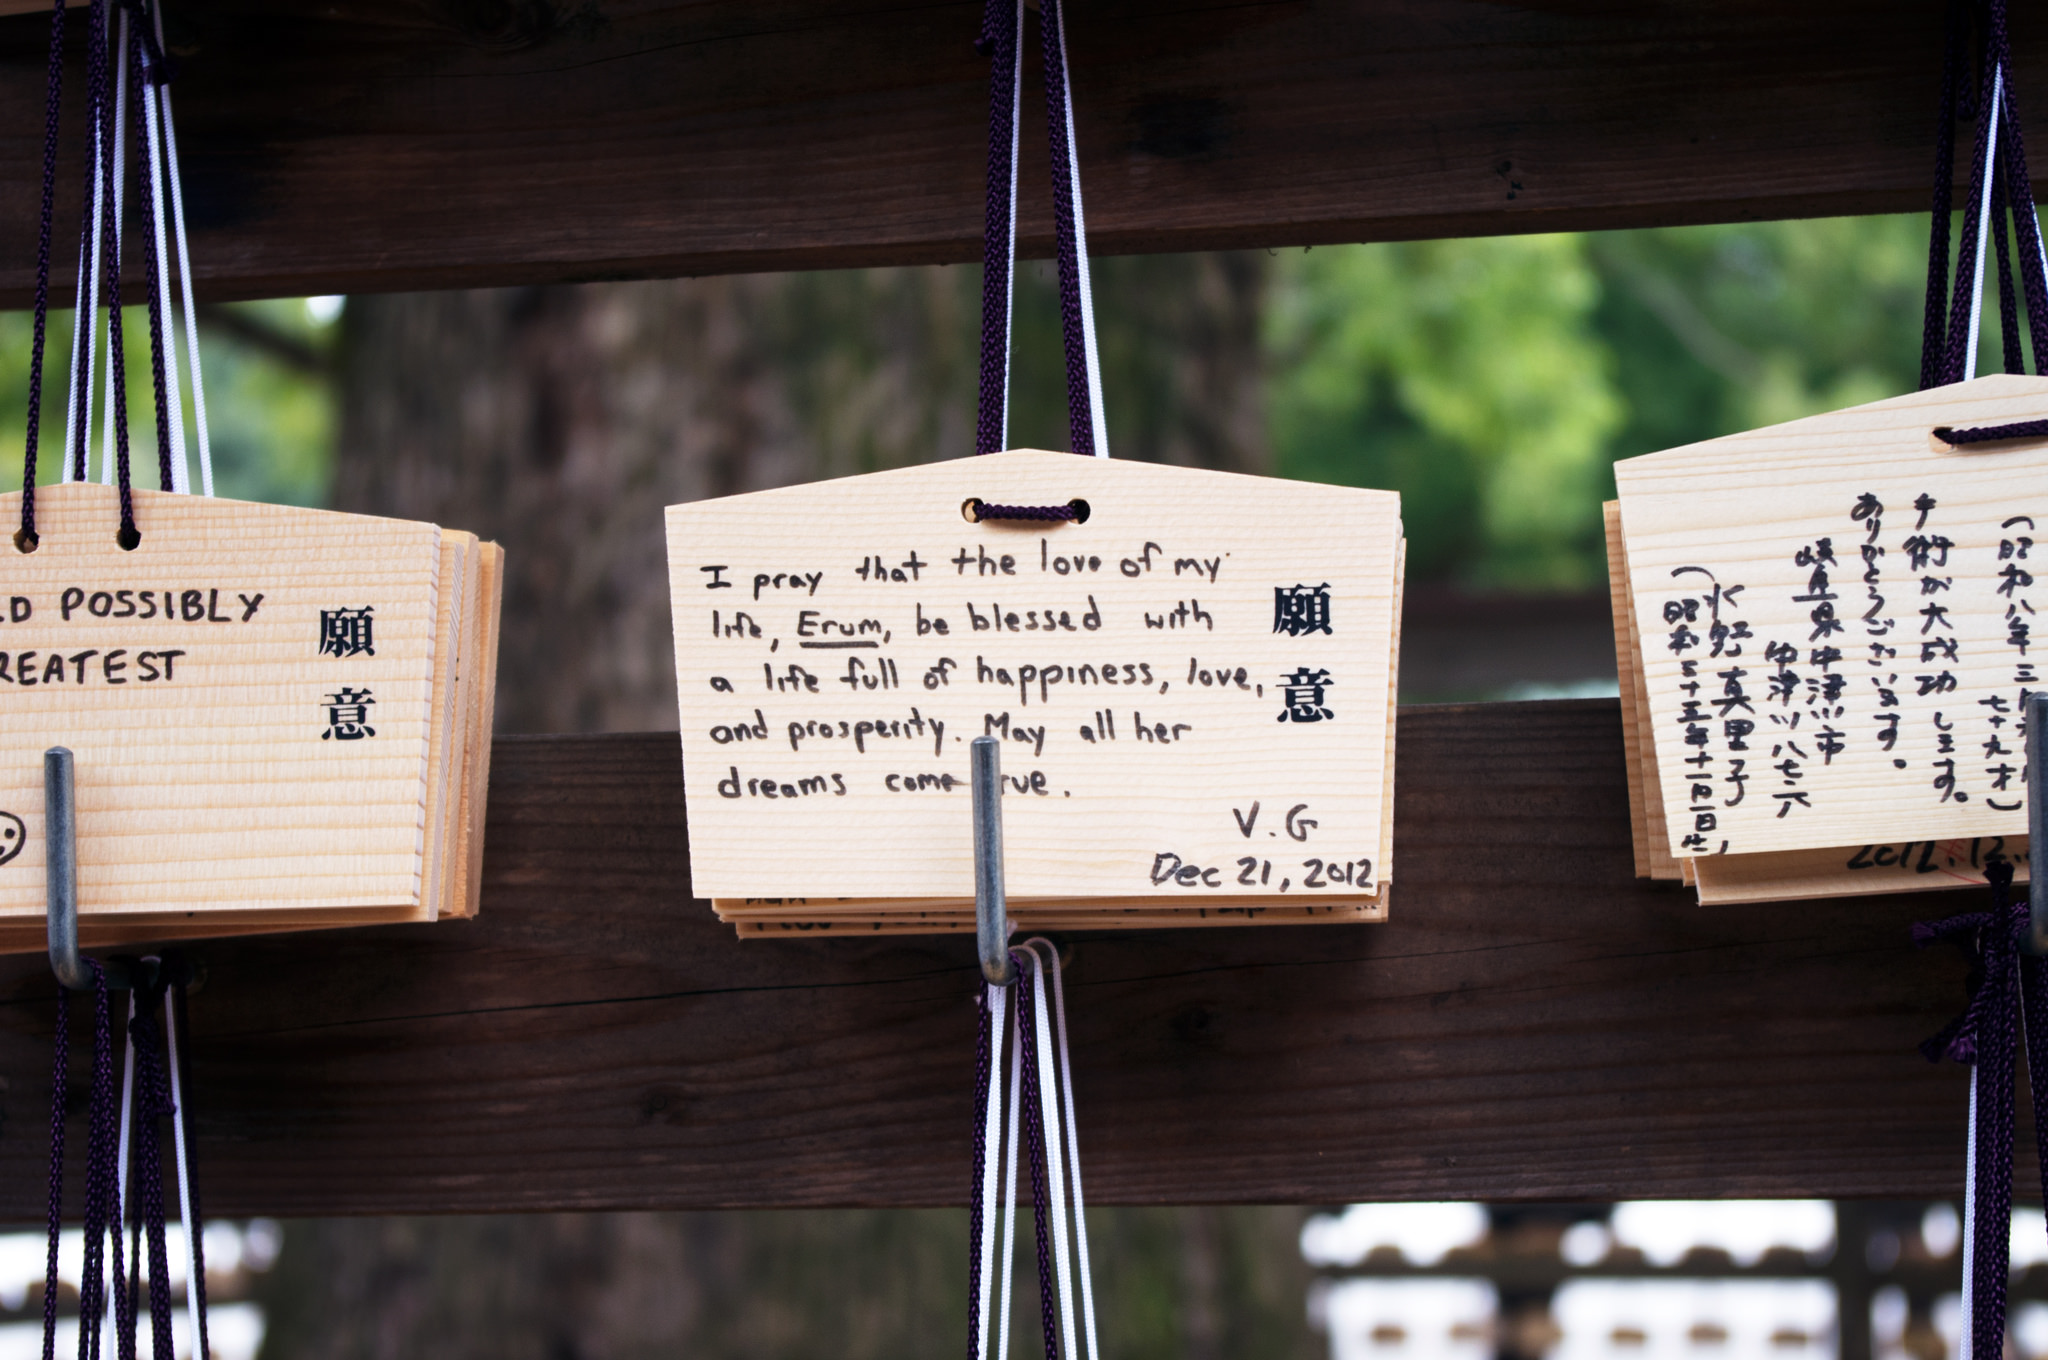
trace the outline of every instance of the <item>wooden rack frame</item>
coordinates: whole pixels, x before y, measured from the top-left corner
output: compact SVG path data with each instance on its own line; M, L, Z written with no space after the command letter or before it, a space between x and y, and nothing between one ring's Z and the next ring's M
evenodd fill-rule
M1912 948L1909 922L1949 914L1982 893L1702 910L1689 892L1633 879L1619 715L1612 700L1404 709L1401 725L1400 878L1389 925L1074 934L1068 976L1089 1195L1095 1203L1342 1202L1366 1199L1958 1195L1967 1079L1961 1067L1928 1065L1914 1048L1962 1006L1964 961L1956 950ZM210 980L192 1002L199 1154L210 1211L226 1215L964 1203L970 1186L973 937L740 942L689 894L680 763L673 735L500 739L494 757L483 909L478 921L204 945ZM40 1216L53 981L40 958L0 964L0 1220ZM2031 1136L2021 1130L2019 1185L2033 1184Z
M1961 1187L1964 1076L1913 1051L1962 1003L1962 960L1909 947L1907 925L1975 898L1901 897L1713 910L1632 877L1619 719L1610 701L1405 710L1400 723L1399 883L1390 926L1088 934L1071 939L1077 1066L1091 1198L1106 1203L1728 1195L1947 1196ZM194 1001L198 1157L213 1212L294 1214L964 1202L967 1190L974 955L969 937L740 943L690 896L675 737L502 738L495 751L483 914L479 922L209 944L210 983ZM201 294L212 299L978 259L987 90L974 0L539 0L536 4L179 0L173 11L180 138ZM1091 244L1108 253L1618 227L1924 208L1940 48L1942 0L1555 0L1099 0L1071 24ZM42 959L0 965L0 1219L40 1215L52 980ZM44 22L20 12L0 23L0 306L29 296L42 136ZM1044 155L1025 155L1023 249L1050 253ZM2017 87L2048 91L2048 24L2016 24ZM79 177L67 174L58 217L58 296L69 299ZM79 164L81 70L73 61L65 165Z
M972 48L982 7L974 0L538 0L534 2L173 0L178 128L201 294L220 298L979 260L988 69ZM1943 27L1941 0L1555 0L1096 0L1072 16L1070 40L1091 245L1102 253L1254 247L1926 209ZM0 306L22 304L32 284L48 23L25 13L0 24ZM1021 241L1029 254L1052 249L1043 123L1035 93L1027 96ZM2014 21L2016 89L2048 91L2048 25ZM67 173L57 236L60 295L69 297L80 175ZM82 163L83 66L73 61L65 166Z

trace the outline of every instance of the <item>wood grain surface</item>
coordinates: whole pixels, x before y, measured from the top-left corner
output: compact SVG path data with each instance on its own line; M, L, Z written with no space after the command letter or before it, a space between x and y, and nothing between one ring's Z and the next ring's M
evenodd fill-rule
M2048 439L1934 450L1928 430L2037 419L2048 406L2048 378L2000 373L1620 461L1614 468L1658 781L1673 809L1668 846L1679 857L1821 849L1873 842L2024 835L2027 830L2017 708L2040 680L2028 620L2048 599L2048 583L2035 586L2037 516L2048 522Z
M132 494L141 540L131 553L115 542L119 497L114 486L76 482L37 490L37 551L7 553L0 579L9 601L0 686L0 798L22 838L0 877L0 926L28 921L39 933L46 900L42 752L56 744L76 751L80 912L90 916L363 909L390 921L438 903L439 836L432 832L447 805L438 777L449 753L449 674L463 554L432 524L136 489ZM368 646L342 656L323 647L324 616L338 609L363 609L375 627ZM0 519L19 519L21 492L0 495Z
M2048 380L2001 374L1623 461L1616 469L1622 499L1606 508L1622 693L1636 704L1624 738L1641 758L1633 788L1639 871L1658 879L1693 874L1703 905L1923 891L1932 877L1980 887L1991 858L2012 862L2024 882L2029 858L2017 764L1997 764L2019 741L2004 731L2037 672L2027 655L2034 491L2045 458L2040 441L2002 441L1958 452L1928 435L1932 427L1995 423L2048 405ZM1688 590L1708 570L1729 592L1723 623L1743 616L1734 633L1756 635L1691 680L1707 650L1667 613L1679 601L1717 598ZM1822 595L1842 599L1841 661L1798 646L1824 637ZM1779 690L1789 669L1765 655L1792 638L1789 659L1810 677L1796 707ZM1812 702L1828 664L1849 668L1842 704ZM1736 851L1673 860L1687 832L1713 832L1698 839ZM1749 742L1717 720L1746 710L1767 738ZM1954 799L1940 794L1934 757L1956 752ZM1693 795L1668 829L1662 814L1664 788ZM1782 750L1801 757L1800 741L1827 759L1820 766L1770 763ZM1706 679L1707 725L1679 714ZM1745 758L1752 769L1748 799L1730 793ZM1842 741L1834 755L1812 745L1817 726ZM1797 786L1812 805L1768 811ZM1881 544L1884 498L1892 502L1892 539ZM1854 502L1865 519L1851 523L1843 509ZM1792 739L1804 707L1808 736Z
M1101 1203L1330 1202L1387 1198L1585 1199L1684 1196L1934 1196L1960 1193L1966 1078L1914 1051L1962 1002L1963 959L1910 947L1907 925L1977 902L1970 893L1700 909L1687 889L1635 880L1617 706L1598 700L1402 710L1401 908L1390 925L1089 934L1068 939L1081 1135L1091 1199ZM968 1193L975 974L966 937L739 941L688 893L681 774L674 734L499 739L494 758L482 912L478 920L200 945L209 980L192 1001L200 1173L211 1212L228 1215L742 1206L959 1204ZM0 962L0 1218L40 1216L53 982L37 960ZM2021 1130L2021 1185L2033 1178L2032 1138Z
M219 298L978 260L984 189L987 65L973 50L981 8L969 0L887 5L871 0L368 0L191 0L171 7L176 113L201 296ZM1100 0L1070 18L1076 125L1092 247L1106 254L1919 210L1929 201L1941 37L1940 0L1853 0L1504 4L1475 0ZM21 306L32 282L47 21L22 13L0 28L0 305ZM1052 249L1044 118L1033 57L1024 119L1021 248L1041 256ZM59 294L69 295L84 81L73 52L58 237ZM2014 20L2018 89L2048 88L2048 26Z

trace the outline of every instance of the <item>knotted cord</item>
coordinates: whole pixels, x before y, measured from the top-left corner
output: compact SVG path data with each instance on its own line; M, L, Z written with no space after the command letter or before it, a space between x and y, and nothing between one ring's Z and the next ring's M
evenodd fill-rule
M2005 372L2024 373L2011 255L2015 241L2036 373L2048 351L2048 251L2040 234L2012 84L2006 0L1989 0L1982 6L1983 32L1979 86L1971 110L1959 108L1971 6L1958 1L1950 6L1938 127L1921 379L1922 389L1963 381L1976 376L1986 252L1996 253ZM1971 183L1952 282L1948 270L1953 142L1958 115L1976 114ZM2028 421L1964 429L1936 427L1934 436L1955 447L2048 434L2048 421ZM2006 233L2009 212L2013 239Z
M1007 447L1016 242L1017 186L1025 0L987 0L978 50L990 58L992 67L976 452L984 455ZM1109 457L1074 126L1071 89L1060 0L1041 0L1040 10L1061 313L1071 444L1077 454ZM1079 518L1070 506L1032 507L974 503L974 521L1072 522Z
M188 489L182 398L174 337L166 346L166 325L174 325L164 186L167 165L171 187L168 217L185 288L186 326L204 485L211 494L210 440L206 428L180 182L177 174L160 11L140 0L91 0L87 56L90 190L85 196L73 332L63 480L86 481L91 440L100 299L104 287L107 312L106 415L102 463L103 479L118 483L120 512L117 540L125 550L138 546L129 460L125 359L120 275L127 125L131 116L145 183L141 199L143 271L146 279L159 485L169 491ZM49 287L51 231L61 99L64 2L54 2L46 92L45 145L21 520L15 539L18 551L33 551L38 542L35 507ZM110 47L116 61L111 81L107 70ZM120 4L117 24L110 4Z
M2014 1078L2021 1035L2016 1013L2024 1018L2026 1033L2048 1037L2048 962L2022 951L2029 927L2028 906L2012 901L2013 867L2001 861L1987 865L1991 909L1913 926L1916 944L1951 938L1974 950L1975 963L1968 982L1969 1000L1962 1014L1921 1046L1930 1062L1948 1058L1972 1066L1964 1228L1964 1334L1961 1352L1969 1360L2000 1360L2004 1346L2009 1265L2015 1107ZM2036 1138L2048 1169L2048 1042L2027 1045L2028 1074L2035 1090Z
M1088 1360L1099 1360L1062 983L1057 953L1049 941L1037 937L1010 951L1017 977L1007 988L983 984L980 997L974 1178L970 1215L969 1360L987 1360L991 1334L998 1339L998 1360L1007 1360L1011 1252L1015 1235L1017 1164L1020 1145L1031 1166L1041 1325L1047 1360L1063 1354L1078 1360L1084 1339ZM1010 1029L1009 1109L1001 1179L1005 1209L999 1235L993 1207L998 1187L994 1145L1005 1126L999 1056L1006 1026ZM1001 1262L990 1279L999 1239Z

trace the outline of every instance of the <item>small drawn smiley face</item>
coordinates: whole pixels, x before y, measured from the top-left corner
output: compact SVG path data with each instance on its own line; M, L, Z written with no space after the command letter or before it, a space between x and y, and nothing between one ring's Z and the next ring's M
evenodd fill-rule
M0 865L4 865L19 855L26 842L26 832L24 824L18 816L8 812L0 811Z

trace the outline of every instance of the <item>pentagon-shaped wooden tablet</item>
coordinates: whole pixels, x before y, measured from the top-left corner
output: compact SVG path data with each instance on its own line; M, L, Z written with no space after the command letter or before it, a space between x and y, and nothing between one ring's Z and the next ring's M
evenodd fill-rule
M1398 496L1390 493L1025 450L670 507L668 535L694 892L745 914L745 899L895 899L972 904L968 741L987 734L1002 741L1007 889L1018 901L1156 901L1159 910L1374 899L1388 865L1400 535ZM1070 523L974 518L974 506L1077 507Z

